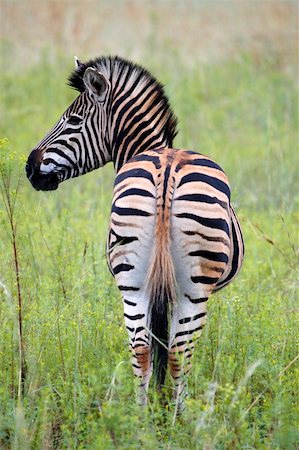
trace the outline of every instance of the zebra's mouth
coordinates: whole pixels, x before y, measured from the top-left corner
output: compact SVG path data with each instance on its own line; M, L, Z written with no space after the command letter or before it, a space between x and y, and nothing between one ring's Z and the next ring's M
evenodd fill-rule
M59 180L60 174L54 171L45 172L41 171L40 152L36 149L31 152L28 158L27 163L25 167L26 174L33 187L37 190L47 191L52 190L56 190L58 186L60 179Z
M59 182L58 174L54 172L53 172L46 174L38 173L34 173L28 174L29 170L27 170L27 165L26 168L27 176L31 183L34 188L38 191L48 191L55 190L58 188Z

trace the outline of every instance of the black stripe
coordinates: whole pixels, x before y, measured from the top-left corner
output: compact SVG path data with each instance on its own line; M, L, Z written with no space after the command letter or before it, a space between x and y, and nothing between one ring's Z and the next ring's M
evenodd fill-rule
M228 247L230 247L229 242L223 238L221 237L217 237L207 236L201 233L195 231L191 231L189 230L187 231L183 231L184 234L192 236L194 235L198 235L199 236L203 239L208 241L217 242L221 242Z
M188 341L181 341L173 345L171 348L174 347L178 346L176 347L178 347L186 345L190 343L192 341L186 340ZM182 351L178 352L175 353L185 353Z
M154 180L152 174L146 170L139 168L135 168L137 169L132 169L121 173L117 175L115 181L114 186L115 186L124 180L131 177L136 178L143 178L148 179L154 186Z
M137 327L135 331L135 337L138 332L139 334L139 332L144 330L144 327L140 326L142 327Z
M138 240L138 238L134 236L121 236L116 233L112 228L110 232L116 239L116 241L114 241L111 245L109 242L109 251L117 245L122 246L122 245L126 245L137 240Z
M126 264L123 263L118 265L114 268L112 268L114 275L115 275L121 272L126 271L126 272L131 270L134 269L134 266L127 264Z
M96 108L95 112L92 118L91 119L91 126L93 133L93 139L95 146L92 153L93 159L93 169L95 169L101 166L104 159L104 154L102 150L101 151L102 144L103 146L100 136L100 134L97 129L100 119L98 108Z
M228 284L231 279L233 278L237 271L239 266L239 245L237 236L235 228L233 221L232 220L232 225L233 245L233 254L232 265L231 270L225 279L219 284L219 288L224 284Z
M141 367L140 366L133 363L132 366L133 367L137 369L141 369Z
M86 150L85 150L84 154L85 156L84 167L85 171L86 171L90 170L88 169L90 165L90 161L89 152ZM86 140L85 133L82 133L83 147L84 149L87 149L88 148L89 142Z
M136 306L137 304L126 299L122 300L127 304L131 306Z
M114 204L113 203L112 208L111 212L113 213L113 212L121 216L141 216L148 217L154 215L148 212L135 208L125 208L117 207L114 202Z
M141 289L137 287L127 286L120 285L119 287L118 285L118 289L121 291L138 291Z
M150 192L143 189L133 188L132 188L122 192L115 200L115 202L120 199L128 196L137 195L144 197L149 197L154 198L153 194L150 193Z
M187 165L202 166L213 168L221 171L222 173L223 171L223 169L217 164L213 161L208 159L202 158L198 159L185 160L183 165L178 164L175 171L178 172L182 167Z
M204 302L208 301L208 297L196 298L194 299L192 298L187 294L184 295L193 303L196 304L200 303L204 303Z
M178 186L178 188L183 185L187 183L194 182L201 182L205 183L226 194L229 199L230 197L230 190L228 185L219 179L205 174L193 172L184 176L183 176Z
M159 156L149 155L141 154L137 154L139 155L134 156L133 161L148 161L152 162L155 166L156 169L160 169L161 167L161 162ZM131 159L130 161L132 161Z
M74 143L77 144L78 148L78 155L77 155L75 150L75 153L78 160L78 166L81 167L83 166L82 161L82 155L83 151L82 150L82 145L78 138L72 137L71 138L70 136L69 141Z
M130 320L137 320L141 319L145 317L145 314L127 315L129 314L124 313L124 316Z
M200 250L195 251L189 252L189 256L195 256L204 258L212 261L228 263L228 257L225 253L219 252L215 252Z
M205 316L206 316L207 313L205 312L201 312L203 313L200 313L192 317L190 317L184 318L179 320L179 323L182 324L188 323L192 321L194 321Z
M220 172L224 172L222 168L216 163L213 161L209 159L201 158L197 159L193 159L191 163L193 165L197 166L201 166L210 167L222 171ZM187 163L188 165L188 162Z
M87 134L88 144L85 148L85 152L87 157L88 164L87 168L88 166L88 168L90 172L93 167L93 161L91 158L91 157L95 152L92 135L90 130L88 126L87 127L86 125L85 130Z
M183 331L176 333L175 338L179 337L180 336L192 334L196 332L197 331L201 330L204 327L200 326L196 328L195 329Z
M205 218L189 213L182 213L174 215L179 218L184 218L196 221L197 222L206 227L215 229L219 229L223 231L228 235L229 235L229 227L227 223L224 219L218 218L217 219Z
M226 209L227 209L228 205L227 203L220 200L216 197L212 197L207 195L201 194L186 194L175 198L175 200L193 201L196 202L212 204L218 204L222 207Z
M216 283L219 279L219 277L215 278L203 276L191 276L191 278L192 282L197 283L208 284L212 284Z
M164 175L163 188L163 192L162 197L163 201L162 205L163 211L165 208L166 198L167 188L170 171L170 165L168 165L165 170Z

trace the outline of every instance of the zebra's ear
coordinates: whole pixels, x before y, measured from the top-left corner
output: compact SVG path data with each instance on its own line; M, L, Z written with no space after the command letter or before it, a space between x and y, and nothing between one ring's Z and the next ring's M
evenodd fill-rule
M85 71L83 76L83 80L86 87L89 91L97 96L98 96L100 101L103 101L105 97L106 91L108 87L108 83L106 79L103 74L96 69L91 67L88 67Z

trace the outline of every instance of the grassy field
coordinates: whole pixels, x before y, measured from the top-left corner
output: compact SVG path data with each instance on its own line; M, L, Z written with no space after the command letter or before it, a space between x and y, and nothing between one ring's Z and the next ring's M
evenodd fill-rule
M295 83L280 71L275 59L267 58L258 62L245 54L233 60L190 67L186 71L176 54L169 54L163 66L151 56L141 60L164 84L180 123L180 131L174 146L195 150L210 156L224 168L230 179L233 199L244 230L246 257L242 272L234 283L209 301L209 319L196 348L193 368L189 382L190 395L184 417L174 420L174 407L161 405L152 391L149 408L141 412L134 403L134 386L120 296L105 263L105 244L114 175L111 165L62 185L57 192L39 193L34 191L25 178L24 163L31 150L77 94L65 86L65 79L71 69L69 62L60 58L55 65L44 62L23 72L7 72L3 77L1 124L0 135L10 142L1 142L0 255L0 449L7 449L185 449L292 449L299 445L298 424L298 280L298 98ZM19 388L18 299L21 299L24 347L27 369L23 395ZM19 294L17 287L12 228L15 232L16 253L19 265ZM15 206L11 223L6 209L9 199ZM167 379L166 398L171 396L171 380Z

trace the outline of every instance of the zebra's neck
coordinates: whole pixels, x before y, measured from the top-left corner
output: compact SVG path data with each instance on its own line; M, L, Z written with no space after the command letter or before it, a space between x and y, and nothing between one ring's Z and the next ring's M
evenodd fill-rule
M110 83L110 91L105 113L107 120L106 132L102 134L103 146L109 153L109 160L112 160L117 171L133 156L146 150L167 146L171 146L176 133L177 121L171 109L162 85L145 69L119 57L102 57L85 63L82 68L74 72L69 80L71 85L81 91L85 88L82 84L82 77L87 67L93 67L98 69Z
M133 70L127 83L121 83L122 87L118 89L112 85L112 98L110 115L108 122L110 126L111 148L112 152L111 156L117 171L133 156L146 150L172 145L173 137L173 116L162 90L155 80L144 75L140 76L139 72Z

